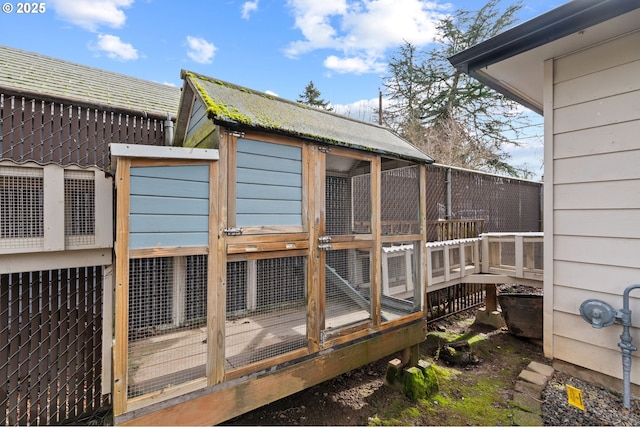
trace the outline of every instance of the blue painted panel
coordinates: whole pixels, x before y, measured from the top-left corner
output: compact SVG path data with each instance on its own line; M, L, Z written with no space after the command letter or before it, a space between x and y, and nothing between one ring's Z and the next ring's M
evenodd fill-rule
M236 209L237 213L249 214L254 213L258 214L267 213L298 214L301 214L302 210L300 201L272 200L241 199L237 201Z
M254 214L248 215L238 214L236 217L236 225L245 227L248 226L301 226L301 215L288 215L280 214L276 215L260 214Z
M164 197L146 196L137 196L135 195L130 197L130 211L135 214L179 214L206 214L208 210L209 201L204 199L175 198L169 199Z
M252 153L275 157L280 157L285 159L302 160L302 151L300 147L289 146L285 145L252 140L241 138L239 138L237 148L238 153Z
M191 116L189 122L189 126L186 133L186 140L201 127L208 119L205 107L197 97L194 102L193 108L191 112Z
M209 185L205 182L196 182L190 181L186 182L177 180L157 178L137 177L133 176L130 181L130 195L145 195L169 197L196 198L203 199L207 199L209 194Z
M134 249L160 247L191 246L208 246L209 182L209 165L187 166L135 167L131 169L130 188L130 248Z
M150 167L131 167L130 176L172 179L186 181L208 182L209 178L209 165L194 165L192 166L172 166Z
M238 148L236 170L236 225L241 226L285 226L302 224L302 148L258 141L241 139L238 142Z
M130 233L130 249L135 249L163 247L201 246L208 246L208 233Z
M168 232L172 233L181 232L208 232L208 216L182 215L138 215L130 215L130 229L138 233L149 232Z
M238 198L249 199L283 200L293 200L300 201L302 197L302 187L275 186L269 185L254 184L238 183L236 189Z
M298 174L274 171L261 171L253 169L237 169L237 183L254 183L268 185L273 185L293 187L302 187L302 176Z
M246 168L262 170L274 170L283 172L298 173L302 173L302 164L300 160L293 160L267 156L258 154L238 153L237 156L237 168Z

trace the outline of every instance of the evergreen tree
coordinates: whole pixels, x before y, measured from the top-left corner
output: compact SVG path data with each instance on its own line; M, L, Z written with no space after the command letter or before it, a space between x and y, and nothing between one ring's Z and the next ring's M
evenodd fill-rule
M326 101L320 97L321 95L320 91L314 85L313 81L310 81L306 86L303 93L299 95L297 102L319 108L324 109L328 111L332 111L334 109L330 106L330 102Z
M495 35L515 23L515 13L523 7L519 2L500 11L499 0L491 0L477 12L459 11L437 23L437 38L429 50L422 51L407 41L389 60L390 75L383 80L387 95L393 102L384 115L385 123L436 159L439 163L475 169L519 175L524 173L508 164L509 155L504 150L505 146L516 144L515 140L521 135L521 129L528 124L525 111L519 108L518 104L454 68L448 61L448 57Z

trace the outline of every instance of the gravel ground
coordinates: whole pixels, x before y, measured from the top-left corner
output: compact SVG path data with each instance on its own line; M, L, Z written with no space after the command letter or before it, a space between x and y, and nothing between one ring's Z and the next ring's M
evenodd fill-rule
M557 371L549 381L542 394L543 403L542 408L543 421L545 425L556 425L561 426L573 425L577 426L604 425L640 426L640 401L631 398L631 410L627 411L623 406L623 398L621 394L614 393L609 390L594 384L587 382ZM574 406L568 404L567 399L566 384L582 390L583 395L584 411Z

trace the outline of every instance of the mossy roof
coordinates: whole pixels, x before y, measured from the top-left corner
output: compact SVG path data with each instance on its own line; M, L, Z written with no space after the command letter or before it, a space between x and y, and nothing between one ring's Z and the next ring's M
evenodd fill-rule
M296 102L284 99L219 80L183 70L182 76L193 85L195 91L206 106L209 117L219 124L225 124L240 128L251 128L294 136L327 144L347 147L432 164L433 159L408 142L386 128L373 123L361 121Z
M144 112L151 116L166 117L168 112L172 117L176 116L180 100L180 89L163 84L147 81L133 77L86 66L38 54L0 45L0 89L5 88L20 93L37 95L104 108L122 109L137 112Z

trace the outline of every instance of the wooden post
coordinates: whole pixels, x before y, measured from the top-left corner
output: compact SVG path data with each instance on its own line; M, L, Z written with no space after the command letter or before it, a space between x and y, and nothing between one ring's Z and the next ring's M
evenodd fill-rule
M497 310L497 299L496 284L486 284L485 287L486 297L485 295L486 312L490 313Z

